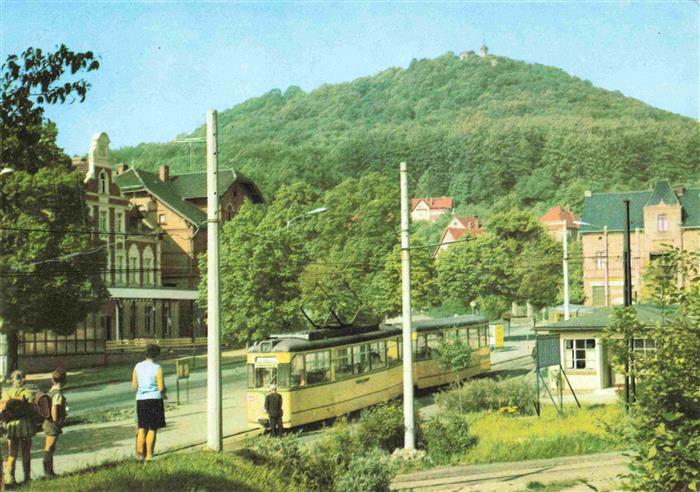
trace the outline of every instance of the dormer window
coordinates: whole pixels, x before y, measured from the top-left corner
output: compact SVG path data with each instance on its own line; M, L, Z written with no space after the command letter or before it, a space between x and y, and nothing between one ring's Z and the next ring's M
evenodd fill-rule
M668 230L668 218L667 214L661 214L657 215L657 231L660 232L667 232Z
M108 192L108 177L105 171L101 171L98 178L98 192L101 194L107 194Z

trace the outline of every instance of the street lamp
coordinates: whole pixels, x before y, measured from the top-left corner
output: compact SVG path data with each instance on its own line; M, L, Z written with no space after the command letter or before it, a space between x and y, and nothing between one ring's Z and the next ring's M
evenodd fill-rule
M320 207L315 209L314 209L305 213L298 215L287 221L286 227L288 228L290 227L291 223L298 219L308 216L317 214L322 213L327 211L327 207Z
M605 249L604 283L604 299L605 307L609 307L610 302L609 299L609 255L608 232L607 225L602 226L603 230ZM595 227L601 227L600 225L582 221L574 221L574 224L579 225Z

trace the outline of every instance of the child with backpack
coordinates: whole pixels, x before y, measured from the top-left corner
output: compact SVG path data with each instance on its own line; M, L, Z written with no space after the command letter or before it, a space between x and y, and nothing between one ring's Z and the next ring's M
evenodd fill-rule
M66 379L66 371L62 368L58 368L52 372L52 386L47 395L50 399L51 403L49 416L43 421L42 428L45 434L45 440L43 464L45 478L51 478L55 477L53 465L53 458L58 437L62 432L62 427L66 418L66 399L63 393L63 389Z
M25 373L20 370L14 370L10 376L12 387L3 393L4 410L7 420L4 425L7 433L8 443L8 456L5 466L5 485L15 485L15 470L17 455L21 445L22 459L25 483L31 479L31 441L35 431L31 404L33 395L31 390L25 386Z

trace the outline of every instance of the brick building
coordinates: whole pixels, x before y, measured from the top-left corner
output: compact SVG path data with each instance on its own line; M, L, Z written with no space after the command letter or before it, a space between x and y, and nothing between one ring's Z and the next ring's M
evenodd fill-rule
M624 219L624 200L630 200L630 216L633 298L637 301L644 299L643 275L649 265L656 258L666 253L669 247L690 251L700 251L700 189L687 189L681 186L674 188L665 179L655 183L652 189L643 191L587 194L584 202L581 231L584 259L584 286L587 304L597 306L622 304L624 275L622 262Z
M85 220L107 250L107 262L104 277L110 296L99 311L90 314L78 327L74 335L58 336L49 331L19 334L20 367L32 371L48 370L62 364L72 367L88 366L133 359L135 354L128 349L137 342L148 340L182 340L185 345L207 334L197 305L199 277L196 256L206 250L206 173L170 175L167 166L162 166L159 173L129 169L122 165L113 170L107 133L99 133L93 137L87 158L75 158L72 163L83 175L89 216ZM259 204L263 198L254 183L230 170L222 170L219 174L219 186L222 208L220 216L223 222L232 219L246 197Z

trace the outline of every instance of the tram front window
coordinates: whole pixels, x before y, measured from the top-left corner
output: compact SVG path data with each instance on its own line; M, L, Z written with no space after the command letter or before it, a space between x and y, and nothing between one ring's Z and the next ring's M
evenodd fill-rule
M277 367L255 367L255 387L257 388L266 387L272 384L277 384Z

